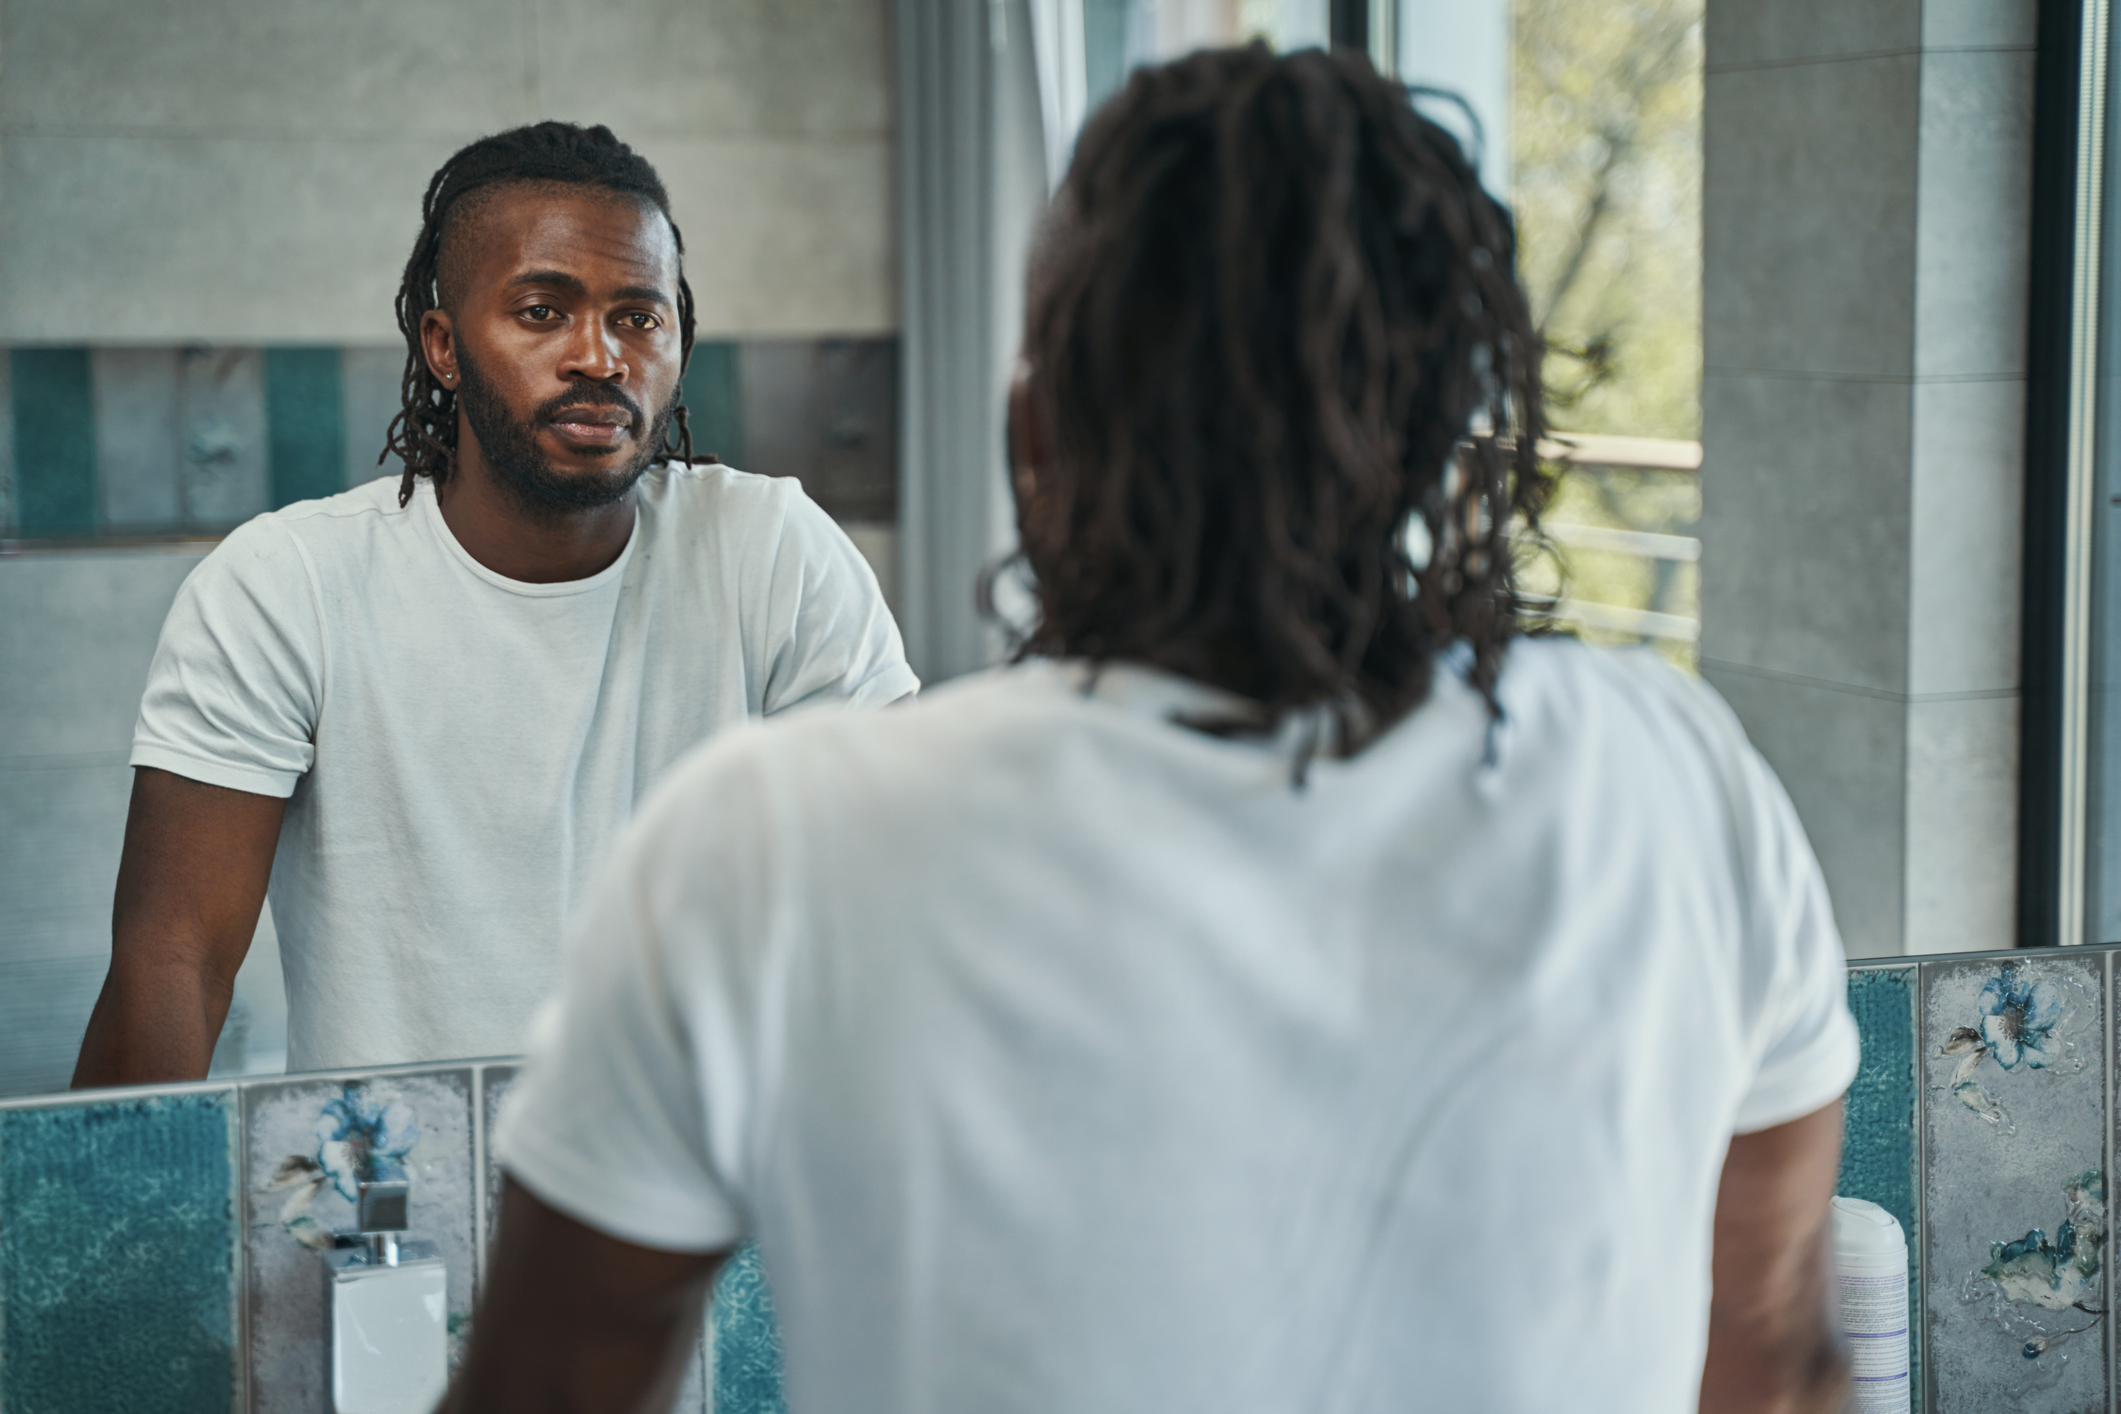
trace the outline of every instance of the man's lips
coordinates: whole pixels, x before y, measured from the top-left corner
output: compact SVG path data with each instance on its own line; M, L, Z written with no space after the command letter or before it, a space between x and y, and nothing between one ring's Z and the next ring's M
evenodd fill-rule
M550 424L562 437L575 442L597 445L613 445L631 433L633 417L623 409L603 407L568 409L548 420Z

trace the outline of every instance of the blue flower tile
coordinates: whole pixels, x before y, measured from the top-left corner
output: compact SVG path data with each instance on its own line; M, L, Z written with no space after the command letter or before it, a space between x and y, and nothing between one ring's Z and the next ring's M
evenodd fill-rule
M452 1364L458 1358L472 1308L477 1274L475 1215L477 1191L473 1160L472 1070L457 1068L359 1077L297 1077L244 1084L244 1246L248 1289L251 1414L325 1414L329 1407L328 1324L325 1271L316 1247L354 1225L353 1198L362 1179L401 1177L411 1180L410 1238L435 1243L446 1263Z
M2100 952L1922 963L1919 1057L1923 1112L1924 1373L1929 1414L2066 1414L2108 1408L2106 1077L2107 958Z
M1915 1012L1917 973L1913 967L1851 969L1847 996L1861 1036L1861 1064L1847 1095L1844 1143L1837 1193L1876 1202L1898 1219L1909 1242L1910 1368L1920 1370L1921 1241L1916 1222L1917 1070ZM1919 1380L1914 1393L1919 1410Z
M710 1322L713 1414L787 1414L782 1392L782 1349L763 1263L755 1245L746 1244L723 1266L714 1293Z
M72 1414L103 1409L175 1414L232 1410L237 1394L237 1208L234 1179L236 1107L233 1089L0 1110L0 1315L4 1315L5 1348L0 1353L0 1408L11 1414Z

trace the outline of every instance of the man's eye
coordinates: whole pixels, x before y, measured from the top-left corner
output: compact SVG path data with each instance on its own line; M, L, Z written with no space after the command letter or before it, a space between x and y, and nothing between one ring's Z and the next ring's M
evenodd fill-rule
M653 330L661 327L661 321L657 316L643 312L635 312L625 317L636 330Z
M557 316L557 312L552 306L540 305L528 307L522 311L524 316L538 322L542 322Z

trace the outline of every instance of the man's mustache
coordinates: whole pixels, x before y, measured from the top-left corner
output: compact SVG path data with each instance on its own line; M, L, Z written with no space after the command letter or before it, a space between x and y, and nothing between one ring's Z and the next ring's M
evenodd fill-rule
M593 384L569 391L544 402L532 414L533 423L547 423L559 421L562 413L587 407L606 406L622 408L631 416L633 430L637 433L644 424L645 416L639 404L619 388L606 384Z

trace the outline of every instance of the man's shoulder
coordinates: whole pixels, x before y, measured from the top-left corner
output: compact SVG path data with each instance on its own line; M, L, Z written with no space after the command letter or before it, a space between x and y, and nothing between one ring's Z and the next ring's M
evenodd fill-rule
M1626 781L1635 794L1706 791L1732 801L1750 793L1756 754L1738 717L1709 684L1673 665L1655 649L1591 646L1566 638L1525 638L1512 645L1499 687L1509 735L1527 749L1576 753L1597 762L1612 780Z
M381 527L387 521L403 523L408 514L396 504L396 478L380 479L332 496L297 502L256 516L228 533L200 567L211 575L234 575L244 578L316 570L330 563L339 549L360 539L365 531Z
M806 501L799 484L793 477L774 477L741 471L720 463L661 462L650 468L638 482L640 503L660 519L683 525L686 530L727 527L749 532L787 519L793 506Z
M297 544L309 549L356 537L365 531L409 523L412 507L398 505L398 477L382 477L331 496L299 501L256 516L229 534L224 543L238 545L257 553L269 546L290 549ZM422 482L416 494L432 495L430 487Z
M696 748L677 776L691 776L702 799L712 800L724 787L701 784L733 776L774 776L782 790L819 799L836 798L855 778L886 784L879 794L904 802L916 796L950 796L968 779L984 779L1003 761L1021 766L1034 757L1066 752L1070 726L1079 726L1087 698L1070 686L1062 666L1042 661L986 669L961 676L908 700L876 709L850 710L837 703L820 703L735 726Z

